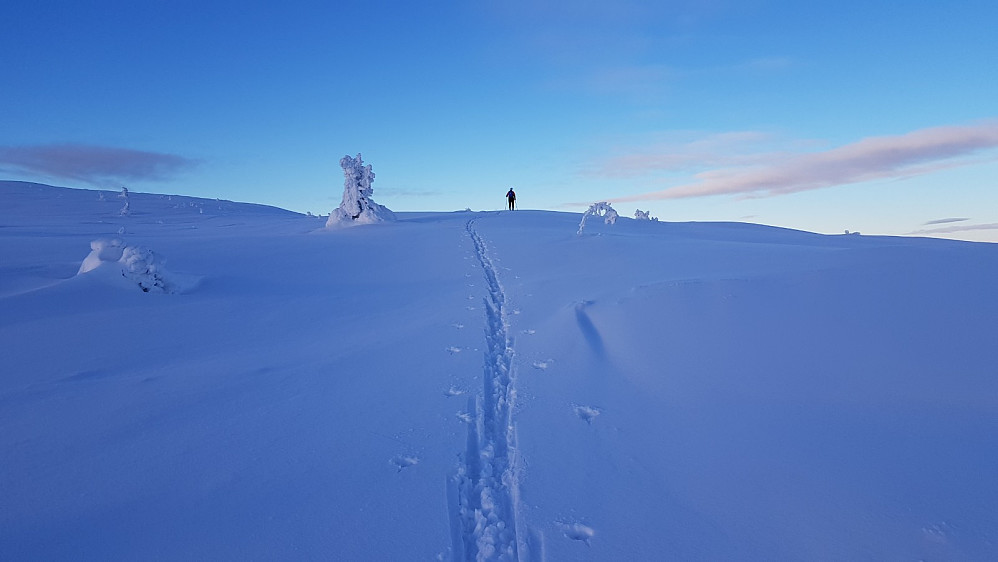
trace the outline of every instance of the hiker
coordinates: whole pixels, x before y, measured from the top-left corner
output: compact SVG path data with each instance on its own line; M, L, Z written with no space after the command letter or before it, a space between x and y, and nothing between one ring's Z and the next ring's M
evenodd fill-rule
M508 206L509 210L514 210L515 205L516 195L513 189L514 188L510 188L506 195L508 202Z

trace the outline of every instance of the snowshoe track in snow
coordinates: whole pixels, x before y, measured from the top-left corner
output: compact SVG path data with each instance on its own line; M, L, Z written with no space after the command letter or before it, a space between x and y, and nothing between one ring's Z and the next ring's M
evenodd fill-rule
M516 428L512 418L516 400L515 375L512 365L513 343L509 336L506 315L506 296L494 265L489 257L483 240L474 228L475 218L465 225L485 277L487 293L484 302L486 313L485 337L487 345L484 359L483 390L480 396L469 398L467 412L469 425L466 449L456 474L449 483L448 499L451 504L453 559L457 561L521 561L542 559L540 537L529 538L518 523L520 462L516 445Z

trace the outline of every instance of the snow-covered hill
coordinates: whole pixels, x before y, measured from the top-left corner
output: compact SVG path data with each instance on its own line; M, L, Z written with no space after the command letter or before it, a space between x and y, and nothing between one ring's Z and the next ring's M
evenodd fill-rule
M619 219L614 226L591 221L578 237L579 214L536 212L397 213L398 222L325 231L325 220L258 205L130 193L126 215L119 194L0 181L0 560L115 559L561 560L994 559L998 556L998 345L993 331L998 312L998 246L926 239L820 235L746 224L665 223ZM176 290L145 292L117 255L132 247Z

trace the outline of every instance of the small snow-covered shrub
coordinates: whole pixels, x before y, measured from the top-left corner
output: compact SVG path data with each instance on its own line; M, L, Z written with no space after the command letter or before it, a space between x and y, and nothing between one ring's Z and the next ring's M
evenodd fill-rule
M81 264L78 275L86 274L104 267L116 268L122 277L135 284L144 292L174 293L178 289L177 284L172 281L171 276L164 266L165 261L152 251L138 246L126 246L121 239L99 239L91 242L91 251Z
M582 235L586 221L591 216L603 216L605 224L614 224L619 216L616 210L615 211L609 203L604 201L592 204L586 212L584 213L577 232L577 235Z
M635 210L634 218L637 220L643 220L658 221L657 217L650 217L650 211L642 211L639 209Z
M143 292L153 292L170 293L174 292L174 287L167 279L167 273L163 265L164 261L153 252L145 248L133 246L126 246L119 261L122 268L122 276L139 285Z
M326 224L327 228L339 226L376 223L396 220L393 212L387 208L374 202L372 197L373 193L372 183L375 177L371 165L364 166L360 153L355 159L347 155L340 160L340 164L344 171L344 188L342 200L340 206L331 212Z
M130 208L129 193L127 187L122 186L122 190L119 194L119 198L124 199L124 203L119 213L122 216L126 216L130 214Z

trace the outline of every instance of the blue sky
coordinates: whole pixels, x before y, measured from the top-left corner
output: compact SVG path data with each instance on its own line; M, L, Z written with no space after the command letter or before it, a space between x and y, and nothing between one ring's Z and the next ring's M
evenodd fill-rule
M832 233L850 230L873 234L919 233L998 242L998 6L993 1L921 2L616 1L316 2L189 2L185 1L57 2L6 2L0 11L0 149L0 177L64 185L193 195L265 203L324 215L338 204L342 189L341 156L360 153L375 168L374 199L394 210L502 209L507 188L516 187L522 208L582 211L587 203L610 199L622 215L641 207L664 220L740 220Z

